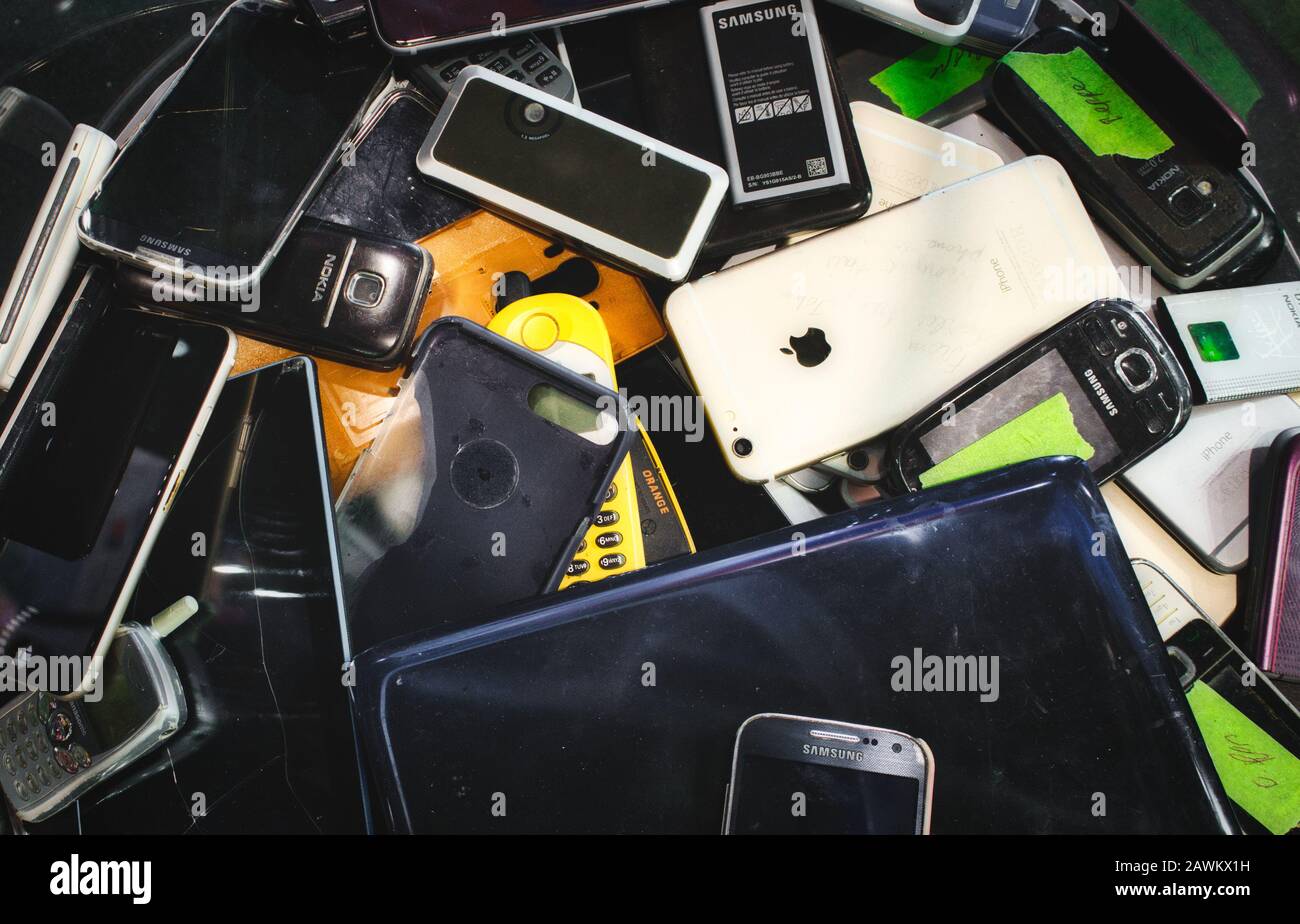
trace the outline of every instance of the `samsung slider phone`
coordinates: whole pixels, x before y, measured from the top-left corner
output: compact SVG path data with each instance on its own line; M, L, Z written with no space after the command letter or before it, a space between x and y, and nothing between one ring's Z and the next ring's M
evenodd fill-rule
M187 721L186 698L176 670L160 641L199 609L194 597L185 597L158 614L149 626L129 622L118 629L91 692L77 700L59 699L47 692L30 692L0 709L0 789L23 821L37 822L66 808L92 787L145 755L171 736Z
M765 712L745 720L737 735L725 809L723 834L929 834L935 758L924 741L901 732L868 726Z
M79 249L75 227L78 214L98 187L117 149L112 139L88 125L77 125L61 156L59 162L0 304L0 390L8 390L64 287Z
M691 269L728 188L728 173L718 166L483 67L471 66L461 72L416 160L420 170L430 178L468 194L486 206L634 269L675 281L683 279Z
M1037 457L1064 454L1082 457L1100 483L1110 479L1174 436L1186 421L1192 406L1186 379L1160 335L1133 304L1116 300L1095 302L1005 359L980 373L899 427L888 454L887 471L893 489L911 491Z
M251 0L238 0L217 19L165 98L119 155L103 181L102 189L80 216L79 231L86 246L149 271L171 272L179 259L187 275L215 288L240 288L256 284L372 100L388 81L389 58L367 41L335 45L322 32L296 19L292 8Z
M192 286L177 271L165 274L124 266L118 272L118 287L123 297L142 307L211 319L253 337L351 365L384 370L396 367L408 353L432 278L432 259L428 251L415 244L359 231L306 217L300 221L260 285L237 293Z
M413 53L436 47L510 35L522 31L576 22L614 13L648 8L665 4L674 0L494 0L490 4L477 0L370 0L375 34L388 49L396 54Z
M954 45L961 41L970 29L982 2L994 2L994 0L831 0L837 5L882 21L925 39L944 45Z

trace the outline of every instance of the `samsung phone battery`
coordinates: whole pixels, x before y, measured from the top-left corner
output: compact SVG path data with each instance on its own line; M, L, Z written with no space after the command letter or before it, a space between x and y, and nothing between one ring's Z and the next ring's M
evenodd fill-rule
M734 203L739 205L804 195L850 183L823 49L811 0L728 0L700 9Z

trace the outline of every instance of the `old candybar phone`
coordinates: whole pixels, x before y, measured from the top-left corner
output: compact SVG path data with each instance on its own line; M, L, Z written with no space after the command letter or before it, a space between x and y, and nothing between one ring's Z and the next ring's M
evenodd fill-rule
M1290 797L1284 778L1285 766L1300 757L1300 712L1215 624L1200 617L1191 619L1167 640L1166 646L1208 748L1246 834L1283 833L1295 823L1294 810L1285 818L1268 810L1272 796L1285 800ZM1223 771L1224 765L1250 772L1247 778Z
M871 726L769 713L752 716L741 725L736 739L723 828L723 834L928 834L934 777L934 756L925 741L901 732Z
M428 251L418 245L304 217L260 285L233 292L187 284L179 267L170 273L121 266L117 285L123 296L139 306L215 320L238 332L344 363L379 369L393 369L407 355L431 281L433 261Z
M237 0L215 22L166 95L112 164L97 195L80 215L78 231L87 247L147 270L171 271L174 260L181 259L187 275L213 287L234 288L255 284L285 242L299 216L375 98L390 81L391 59L370 42L335 43L314 27L298 20L292 7L255 0Z
M1174 436L1187 420L1191 406L1188 383L1166 344L1145 317L1130 303L1110 300L1093 303L999 363L983 371L900 427L887 454L887 476L894 489L912 491L1042 455L1073 454L1083 457L1099 482L1111 478Z
M162 644L162 638L198 610L196 600L187 596L159 614L149 627L134 622L122 624L109 648L100 674L84 698L63 700L47 692L29 692L0 709L0 790L23 821L37 822L65 809L96 784L144 756L175 733L187 720L186 698L175 667Z
M1295 682L1300 682L1300 515L1300 428L1291 428L1277 435L1268 451L1265 463L1255 477L1252 487L1252 569L1245 609L1246 626L1257 662L1263 669Z
M1168 287L1182 291L1209 285L1245 284L1269 267L1280 247L1271 210L1241 174L1243 130L1213 97L1176 66L1135 17L1129 16L1109 35L1107 47L1067 26L1046 30L1030 38L994 67L988 97L1026 144L1061 161L1092 210L1114 234L1148 264Z

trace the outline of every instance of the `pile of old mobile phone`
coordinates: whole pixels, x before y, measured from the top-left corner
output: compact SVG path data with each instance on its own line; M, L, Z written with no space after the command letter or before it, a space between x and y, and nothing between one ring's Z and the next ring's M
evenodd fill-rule
M1101 222L1153 268L1160 280L1176 291L1247 284L1271 267L1283 245L1269 205L1242 175L1248 143L1244 125L1123 2L1114 26L1097 38L1071 27L1048 28L1027 39L994 67L987 96L1010 130L1031 148L1059 159ZM1044 64L1066 61L1070 64L1043 75L1035 88L1022 76L1017 62ZM1142 113L1122 112L1130 104L1151 119L1146 139L1125 132ZM1069 106L1068 120L1057 110Z
M735 254L782 242L796 233L833 227L862 216L870 204L870 187L834 59L819 21L819 9L809 0L792 3L769 0L725 0L713 3L685 2L625 17L565 28L566 45L584 106L729 170L728 196L702 246L701 261L718 263Z

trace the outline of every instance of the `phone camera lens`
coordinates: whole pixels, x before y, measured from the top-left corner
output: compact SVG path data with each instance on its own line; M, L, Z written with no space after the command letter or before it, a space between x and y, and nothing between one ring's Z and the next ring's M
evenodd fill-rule
M890 749L895 753L901 753L902 749L902 745L899 743L894 743Z
M733 442L732 448L734 453L738 456L745 457L751 454L753 449L752 444L748 439L740 438Z
M869 461L869 454L864 450L858 449L850 452L847 457L848 466L857 471L861 471L867 468Z
M524 117L527 122L534 125L540 124L546 118L546 109L542 104L535 102L531 102L524 108Z
M537 101L521 97L514 97L508 104L506 114L507 123L511 131L528 141L541 141L549 137L559 127L562 116L557 110Z

